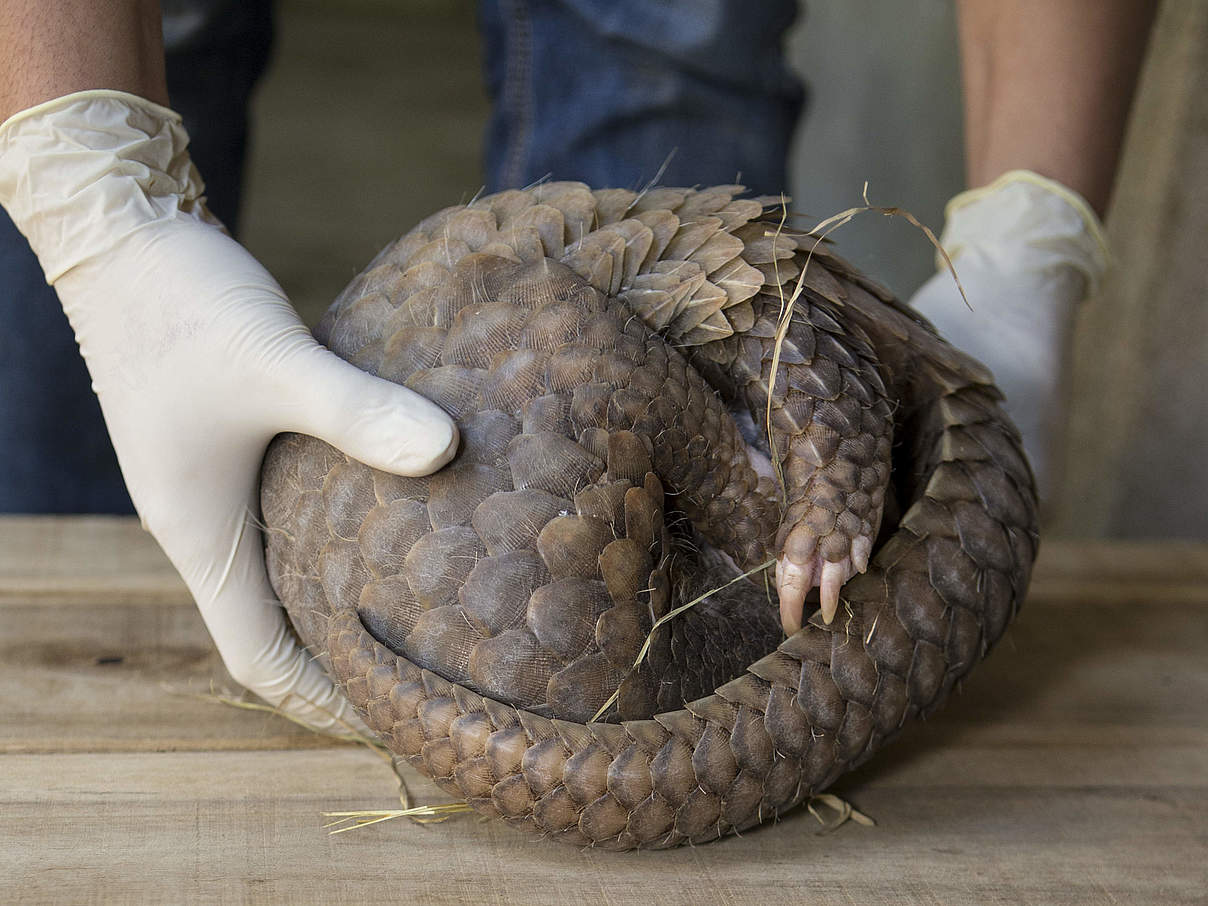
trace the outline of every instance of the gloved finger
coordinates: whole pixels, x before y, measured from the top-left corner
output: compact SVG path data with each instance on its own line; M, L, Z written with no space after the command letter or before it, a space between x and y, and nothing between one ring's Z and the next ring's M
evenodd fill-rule
M232 544L228 551L206 560L208 567L194 591L201 614L229 673L235 681L276 707L317 728L335 731L364 731L363 724L320 667L313 653L300 647L288 626L285 614L266 577L262 537L245 509L231 514Z
M430 474L450 461L456 453L460 435L454 421L438 406L412 390L363 372L314 342L299 354L291 381L289 411L283 415L289 429L316 436L370 466L396 474L414 476Z

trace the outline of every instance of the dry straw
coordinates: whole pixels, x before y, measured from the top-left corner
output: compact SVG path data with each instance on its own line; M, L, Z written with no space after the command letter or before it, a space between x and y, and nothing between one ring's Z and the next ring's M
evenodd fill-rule
M854 808L849 802L833 794L823 793L811 797L807 802L806 807L808 811L822 826L815 834L824 835L831 833L849 821L868 827L876 826L875 820Z
M440 823L458 814L472 812L471 807L463 801L416 805L412 804L409 789L397 761L383 744L361 732L355 725L331 713L327 709L299 696L294 696L316 710L327 715L343 728L343 732L335 732L314 725L278 707L213 690L208 694L203 693L183 692L169 688L173 694L184 694L205 701L245 710L267 713L287 720L314 733L337 741L363 746L389 764L398 782L401 809L381 809L323 812L323 817L339 819L323 825L332 835L397 818L408 818L418 824Z

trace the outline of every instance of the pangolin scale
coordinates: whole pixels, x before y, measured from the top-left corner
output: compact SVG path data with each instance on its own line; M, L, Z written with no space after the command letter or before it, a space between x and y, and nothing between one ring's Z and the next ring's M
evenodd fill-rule
M344 359L432 398L458 420L462 445L453 463L426 479L376 473L313 437L282 435L266 456L261 490L270 576L298 634L389 748L474 808L518 828L579 845L629 850L707 841L776 817L872 755L912 718L930 712L1000 637L1024 597L1037 547L1036 498L1031 474L987 370L940 340L927 323L810 237L782 226L779 210L736 187L594 191L579 183L546 183L440 211L384 250L332 305L316 335ZM841 606L830 625L816 611L799 632L783 637L771 574L725 583L782 553L792 554ZM656 619L718 586L726 586L657 629L639 667L633 665Z

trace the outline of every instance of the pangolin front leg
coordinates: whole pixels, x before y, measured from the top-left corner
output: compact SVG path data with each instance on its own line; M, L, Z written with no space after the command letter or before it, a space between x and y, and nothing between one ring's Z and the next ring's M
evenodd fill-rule
M773 414L772 431L785 430L777 445L787 504L778 537L777 582L783 627L788 635L800 630L805 597L812 587L819 587L822 618L829 624L837 613L841 586L856 573L865 572L881 520L890 473L893 414L873 347L862 334L843 331L822 304L809 304L794 315L779 356L783 362L788 343L803 360L786 367L784 396L774 393L773 408L779 401L780 425Z
M773 475L784 508L776 541L776 581L783 629L790 635L801 629L805 600L812 588L819 587L822 618L829 624L838 610L841 585L856 574L866 570L881 520L890 473L893 412L874 347L860 331L844 331L822 301L801 299L781 340L769 326L776 314L770 299L751 333L731 345L734 353L727 370L743 396L767 451L751 448L752 465L764 475Z

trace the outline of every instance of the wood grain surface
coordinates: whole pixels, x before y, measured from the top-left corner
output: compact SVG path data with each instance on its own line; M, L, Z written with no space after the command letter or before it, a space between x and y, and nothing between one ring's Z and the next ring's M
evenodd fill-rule
M1028 606L1004 641L950 705L835 788L879 823L874 829L849 823L827 837L804 809L775 825L709 846L620 856L543 843L469 816L426 827L396 820L333 837L322 828L324 811L396 806L396 783L388 766L370 750L321 738L276 717L217 704L205 694L232 687L182 586L152 541L129 519L0 518L0 899L6 902L642 903L750 903L792 897L812 903L1204 903L1208 878L1208 545L1050 541L1044 548ZM406 781L419 802L448 798L410 771Z

